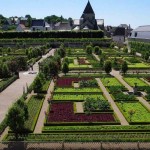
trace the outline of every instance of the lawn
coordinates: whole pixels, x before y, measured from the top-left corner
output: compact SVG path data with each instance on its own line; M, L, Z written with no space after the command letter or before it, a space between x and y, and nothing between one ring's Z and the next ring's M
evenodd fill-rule
M123 104L121 103L117 103L120 109L122 110L123 114L128 121L129 122L135 122L135 123L138 122L136 123L145 122L149 122L150 124L150 113L143 105L138 102L124 102ZM131 121L130 120L130 118L129 111L132 110L136 113L134 114L133 115L131 119Z
M75 65L74 63L70 63L69 65L69 69L75 69L73 68L77 69L80 68L78 69L85 68L89 68L88 65Z
M92 94L88 95L84 94L81 95L77 94L72 95L74 94L70 95L71 94L54 94L53 98L51 99L56 100L65 100L63 101L68 100L75 100L76 101L77 100L82 101L86 99L87 97L90 98L96 98L94 99L100 98L101 100L105 100L105 97L101 94L97 95L99 94L94 94L96 95Z

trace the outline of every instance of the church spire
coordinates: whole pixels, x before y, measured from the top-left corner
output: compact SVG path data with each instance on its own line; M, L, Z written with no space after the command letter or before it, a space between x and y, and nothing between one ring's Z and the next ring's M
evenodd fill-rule
M86 14L94 14L94 12L89 0L88 1L88 2L85 8L83 13Z

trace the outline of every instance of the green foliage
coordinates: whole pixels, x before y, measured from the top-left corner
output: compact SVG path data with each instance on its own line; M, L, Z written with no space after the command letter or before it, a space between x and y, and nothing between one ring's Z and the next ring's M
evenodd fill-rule
M89 114L92 112L97 111L106 111L110 109L110 107L108 101L99 99L99 97L96 99L87 97L85 101L84 102L84 111Z
M108 74L110 73L112 69L112 65L110 61L106 61L104 65L105 72Z
M2 69L2 78L8 78L10 75L10 71L7 65L8 64L3 64Z
M98 87L98 84L96 80L89 80L85 81L87 80L83 80L79 82L81 88L88 87Z
M66 72L67 74L69 72L69 68L68 63L64 62L66 63L63 64L62 71L66 76Z
M101 55L102 53L102 51L101 51L99 46L95 46L94 49L94 53L97 55Z
M32 96L27 104L28 108L29 116L28 120L26 120L25 125L25 127L28 131L33 132L38 118L43 102L44 98L42 95L38 95L40 96Z
M87 46L86 47L86 53L89 55L91 55L93 50L93 47L89 45Z
M126 61L124 61L121 67L121 71L125 74L128 70L128 65Z
M7 118L7 124L10 128L15 134L16 139L18 139L18 134L22 132L23 132L24 128L25 121L28 119L28 110L25 103L22 101L18 101L20 102L15 103L13 107L8 111Z
M35 78L37 79L34 80L34 83L33 88L35 93L40 93L42 90L42 85L41 78L39 76Z

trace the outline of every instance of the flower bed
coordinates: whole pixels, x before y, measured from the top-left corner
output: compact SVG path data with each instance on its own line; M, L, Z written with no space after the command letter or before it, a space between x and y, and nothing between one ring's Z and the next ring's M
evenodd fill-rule
M114 122L114 123L116 122L114 117L113 114L114 113L103 113L87 115L85 114L75 114L73 108L73 103L71 102L61 102L57 103L52 103L49 114L48 115L48 123L61 122L89 122L87 123L94 122Z
M83 78L59 78L57 81L56 85L59 87L71 87L73 82L78 82L83 80L84 81L90 80L94 78L89 77L85 77Z

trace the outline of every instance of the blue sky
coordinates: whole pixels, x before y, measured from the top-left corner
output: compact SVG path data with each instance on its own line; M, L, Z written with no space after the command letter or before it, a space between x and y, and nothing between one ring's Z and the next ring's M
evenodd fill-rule
M75 19L81 18L80 17L86 5L88 0L1 0L0 7L0 14L1 14L7 17L14 16L26 16L24 15L29 14L33 17L39 18L43 18L46 16L55 14L56 15L61 16L61 15L66 18L71 17ZM116 26L122 23L123 24L131 24L131 27L135 28L136 27L140 25L149 25L150 23L150 18L149 20L150 12L150 0L142 0L144 1L138 0L90 0L92 6L95 12L97 20L98 19L104 19L105 21L105 25L111 25Z

